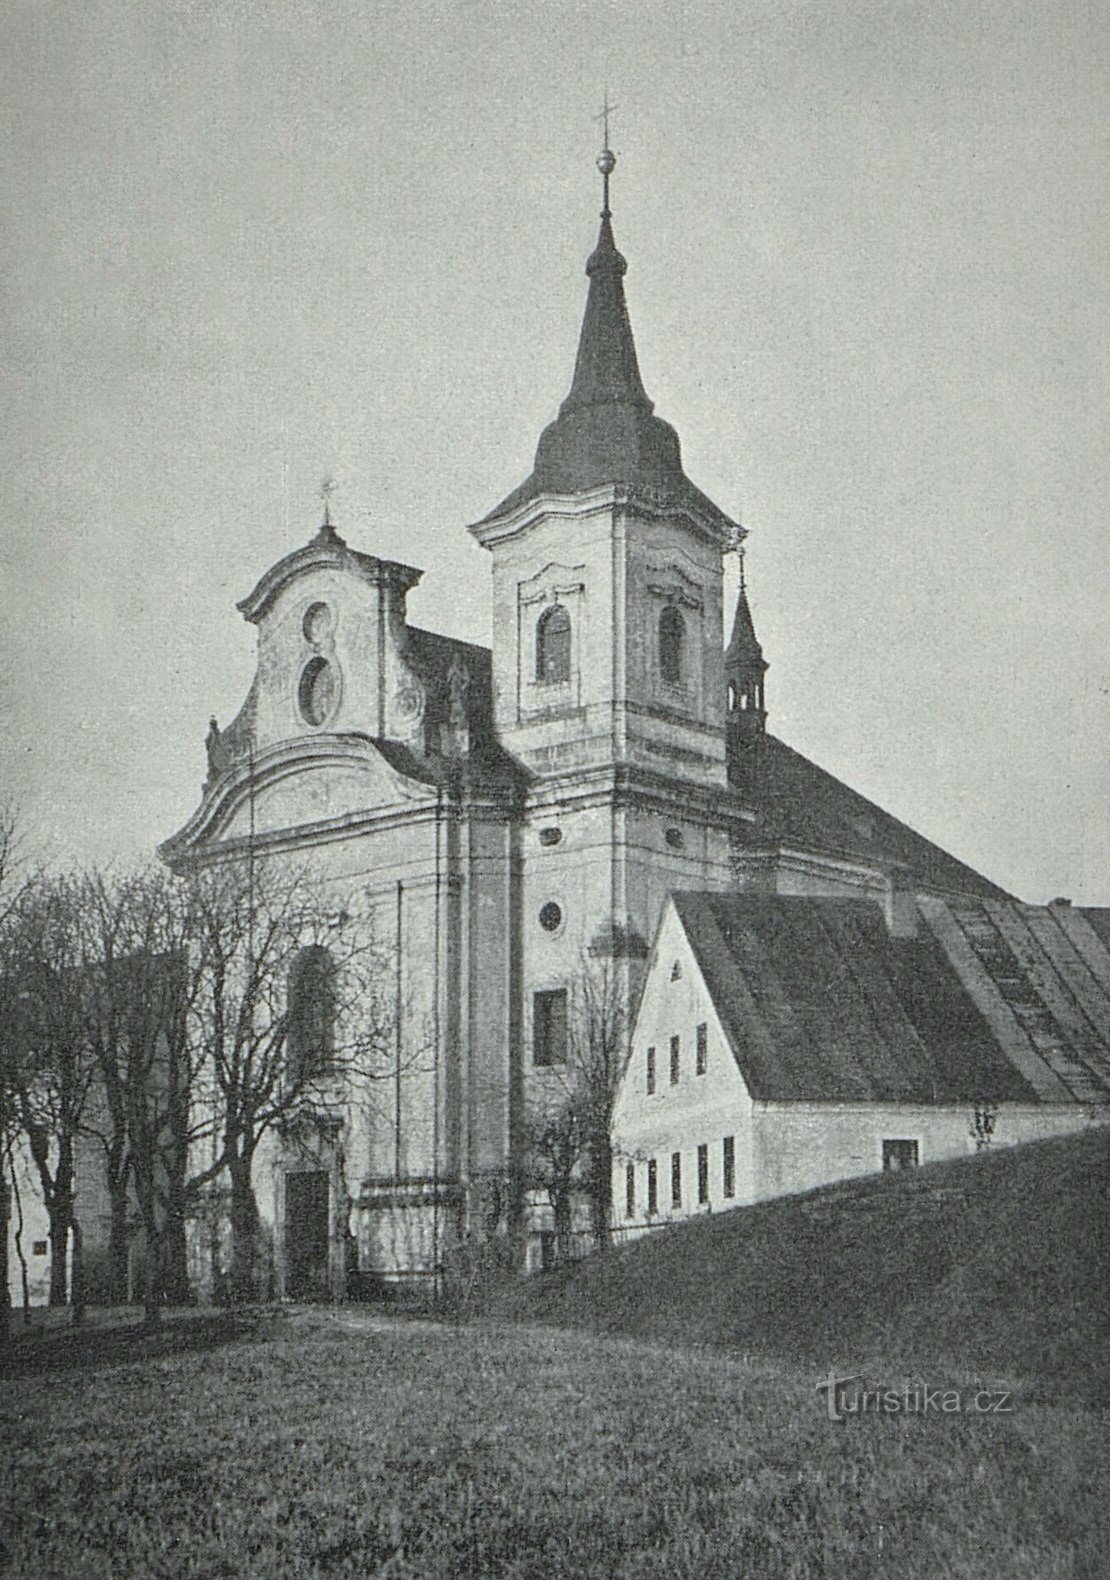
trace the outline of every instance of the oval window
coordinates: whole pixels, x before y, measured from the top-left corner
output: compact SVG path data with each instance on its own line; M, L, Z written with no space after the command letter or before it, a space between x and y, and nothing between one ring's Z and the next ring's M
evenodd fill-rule
M324 658L318 656L311 659L302 672L298 690L298 704L302 716L309 725L318 727L325 721L334 706L337 690L336 678L331 666Z
M305 612L302 623L303 634L308 642L314 646L320 646L330 635L333 624L333 615L328 605L322 602L313 602Z
M558 929L562 921L562 912L560 906L555 901L549 901L544 904L539 913L540 924L546 931L553 932Z

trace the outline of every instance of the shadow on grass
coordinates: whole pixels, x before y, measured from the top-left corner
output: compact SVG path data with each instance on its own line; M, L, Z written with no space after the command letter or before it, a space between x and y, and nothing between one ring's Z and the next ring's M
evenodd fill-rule
M268 1307L208 1312L178 1311L164 1314L156 1328L149 1328L141 1321L93 1322L77 1327L36 1327L25 1330L14 1329L8 1343L0 1348L0 1379L75 1369L89 1370L216 1348L240 1340L273 1337L284 1326L285 1314L279 1309Z

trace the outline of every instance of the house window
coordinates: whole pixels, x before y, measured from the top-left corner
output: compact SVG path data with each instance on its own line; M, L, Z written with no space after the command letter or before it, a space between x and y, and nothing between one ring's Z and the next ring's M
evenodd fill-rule
M646 1090L648 1095L654 1094L656 1087L656 1048L652 1046L647 1049L646 1060Z
M551 1067L564 1064L566 1060L567 1012L567 997L565 989L538 991L533 998L533 1054L535 1067Z
M657 1171L656 1159L648 1161L647 1170L647 1216L656 1215L658 1208Z
M540 1266L542 1271L548 1271L556 1266L557 1256L557 1238L554 1231L546 1230L540 1233Z
M681 1152L674 1152L671 1158L671 1199L672 1207L677 1208L681 1206L682 1199Z
M696 1074L700 1076L706 1074L707 1066L707 1023L699 1023L696 1029Z
M299 950L290 967L288 982L288 1018L286 1036L286 1073L290 1082L297 1085L310 1080L325 1070L334 1054L335 983L333 962L327 948L321 945L311 945Z
M709 1202L709 1175L708 1144L699 1144L697 1152L698 1203L703 1205Z
M670 1038L670 1085L678 1084L680 1073L680 1037L676 1035Z
M660 615L658 636L659 652L659 668L661 677L667 684L678 685L682 679L685 630L683 618L679 610L673 605L667 605Z
M45 1257L48 1253L48 1242L45 1240L37 1240L32 1242L32 1255L36 1257Z
M570 678L571 623L569 613L560 605L555 605L542 615L537 625L536 646L536 678L542 682L563 682Z
M725 1198L735 1198L735 1136L728 1136L723 1139L723 1152L722 1156L723 1170L723 1194Z
M633 1218L635 1214L635 1165L630 1163L626 1168L626 1217Z
M882 1144L882 1166L884 1172L895 1172L917 1167L919 1160L918 1141L911 1139L883 1139Z

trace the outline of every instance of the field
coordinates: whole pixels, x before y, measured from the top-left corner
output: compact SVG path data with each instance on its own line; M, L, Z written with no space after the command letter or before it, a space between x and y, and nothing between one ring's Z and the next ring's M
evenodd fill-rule
M21 1342L0 1387L0 1430L7 1468L0 1497L0 1567L25 1580L85 1576L713 1576L1086 1577L1107 1573L1105 1407L1092 1370L1100 1341L1087 1252L1060 1244L1036 1329L1010 1367L997 1363L1006 1335L1029 1329L1026 1297L1000 1263L1014 1254L1001 1225L1024 1214L1027 1246L1039 1233L1023 1194L1023 1170L1051 1165L1067 1208L1045 1207L1054 1232L1087 1242L1105 1147L1085 1143L967 1166L970 1196L926 1169L898 1219L920 1248L931 1210L943 1224L958 1206L964 1230L997 1230L977 1335L962 1253L933 1268L964 1331L959 1345L929 1343L904 1312L923 1297L920 1282L853 1346L838 1325L839 1300L812 1301L803 1242L778 1241L779 1283L724 1330L726 1301L692 1301L690 1279L716 1278L736 1300L738 1276L713 1235L745 1236L758 1273L770 1208L726 1215L512 1296L546 1315L448 1324L386 1316L358 1307L176 1316L157 1342L103 1329L79 1340ZM960 1409L861 1410L834 1421L816 1384L830 1365L861 1374L872 1389L898 1389L908 1380L960 1393ZM885 1283L878 1272L893 1194L864 1211L870 1183L774 1208L795 1213L798 1237L821 1200L841 1203L834 1216L879 1223L881 1235L853 1266L871 1269L882 1297L904 1264L891 1246ZM768 1300L781 1314L786 1286L809 1311L782 1322L783 1354L769 1354ZM664 1259L650 1274L659 1335L638 1296L641 1262ZM1067 1342L1046 1348L1044 1369L1029 1365L1046 1331L1063 1327ZM1005 1287L1012 1317L990 1316ZM758 1354L732 1342L743 1334L761 1338ZM1070 1184L1086 1179L1087 1216ZM1001 1409L973 1408L981 1387ZM908 1354L916 1330L927 1365Z

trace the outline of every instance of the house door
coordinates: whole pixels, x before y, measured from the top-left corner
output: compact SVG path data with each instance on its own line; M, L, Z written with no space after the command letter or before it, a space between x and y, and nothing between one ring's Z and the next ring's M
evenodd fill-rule
M285 1177L284 1251L285 1257L285 1294L294 1299L321 1299L329 1294L328 1271L329 1231L329 1180L327 1172L321 1171L287 1173Z

